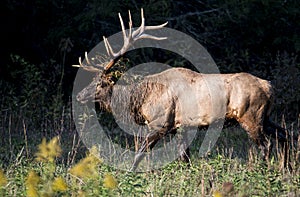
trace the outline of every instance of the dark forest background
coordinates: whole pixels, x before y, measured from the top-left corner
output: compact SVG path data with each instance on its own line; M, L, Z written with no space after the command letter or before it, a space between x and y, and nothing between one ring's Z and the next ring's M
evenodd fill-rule
M3 0L1 8L1 62L0 71L2 128L11 120L12 129L21 130L26 125L39 125L41 130L54 128L55 132L59 132L59 126L69 108L73 83L77 70L71 64L78 64L78 57L83 56L85 51L89 51L101 41L103 35L108 36L121 31L118 16L119 12L123 13L123 18L127 21L127 10L131 10L135 26L140 25L140 8L144 8L146 21L147 24L155 25L168 21L168 27L181 31L193 37L207 49L214 59L222 73L237 72L247 72L271 81L276 91L276 98L274 112L275 121L281 121L282 117L291 122L297 122L300 106L300 65L299 61L300 43L300 4L298 0L194 0L190 1L158 0L143 1L131 0L122 1L116 0L92 0L88 1L76 0L37 0L33 1L21 0Z

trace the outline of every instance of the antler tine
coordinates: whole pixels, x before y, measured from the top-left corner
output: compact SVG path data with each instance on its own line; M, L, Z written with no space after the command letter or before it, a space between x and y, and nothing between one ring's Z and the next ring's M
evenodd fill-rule
M128 10L129 18L129 33L128 37L131 37L132 35L132 24L133 26L131 14L130 10Z
M82 63L81 57L79 57L79 65L72 65L73 67L77 67L81 68L90 72L98 72L101 70L99 68L92 66L88 66Z
M120 13L118 13L119 18L121 25L123 37L124 43L127 37L125 30L125 26L124 25L123 20Z
M105 36L104 39L105 46L109 56L113 56L114 58L118 56L119 56L119 52L117 53L114 52L109 42L108 41L108 40Z
M144 16L143 8L141 8L141 25L137 30L133 31L132 36L133 37L134 37L141 33L142 26L144 25L144 19L145 21Z
M144 31L147 30L153 30L160 29L167 25L169 23L167 22L166 22L163 24L155 26L145 26L145 21L143 9L141 9L141 26L136 30L132 33L132 37L134 41L141 39L148 38L148 39L161 40L167 39L167 37L158 37L146 34L144 34Z
M138 35L142 34L145 30L145 21L143 9L141 9L141 26L139 27L141 27L140 31Z
M147 34L143 34L139 36L135 38L134 37L134 41L136 41L140 39L144 39L144 38L156 40L164 40L168 38L166 37L158 37Z
M160 25L154 26L145 26L145 30L151 30L160 29L168 24L168 22L166 22Z
M86 51L85 54L85 58L87 62L88 65L91 65L91 63L88 58L87 53Z
M83 66L82 61L80 56L79 58L79 67L82 67Z
M106 42L106 37L104 36L103 35L103 39L105 46L108 56L110 56L110 52L108 46Z
M106 69L102 67L104 67L103 64L107 64L107 62L101 63L100 65L96 64L95 64L89 60L88 55L87 57L87 52L85 52L85 59L87 63L88 64L84 64L82 61L81 57L79 57L79 65L72 65L73 67L77 67L81 68L90 72L98 72L102 70L104 70ZM112 64L113 60L110 60L108 63L108 65Z

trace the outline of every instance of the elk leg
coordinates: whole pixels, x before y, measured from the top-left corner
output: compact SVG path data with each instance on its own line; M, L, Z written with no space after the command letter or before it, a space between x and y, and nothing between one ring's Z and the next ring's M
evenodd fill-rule
M267 140L267 137L262 135L259 140L257 144L258 144L260 150L261 158L266 161L268 161L270 155L271 147L272 149L272 144L268 138Z
M272 148L272 144L269 138L266 136L262 134L254 135L250 135L253 133L248 133L249 136L254 142L258 147L260 151L260 156L262 160L267 161L268 161L270 154L270 152ZM256 131L256 133L261 133L257 131Z
M179 141L180 141L178 145L179 156L178 160L181 161L188 163L190 163L190 153L189 148L187 144L187 132L184 132L178 135L182 135L178 137L180 138Z
M250 138L255 142L253 143L257 144L260 150L261 156L263 160L267 160L269 156L270 149L270 145L269 141L263 133L263 127L261 123L256 123L259 122L252 118L254 118L254 117L259 119L259 117L249 115L245 114L243 117L238 120L238 121L242 127L243 128L247 131L249 138Z
M132 166L130 170L131 171L135 171L138 165L143 158L144 158L145 154L146 151L152 149L161 137L159 133L160 132L152 132L148 134L142 144L135 156L133 165Z
M251 140L257 145L260 151L260 158L265 161L268 161L269 157L269 155L272 145L270 141L266 136L262 134L260 130L247 130L248 135Z

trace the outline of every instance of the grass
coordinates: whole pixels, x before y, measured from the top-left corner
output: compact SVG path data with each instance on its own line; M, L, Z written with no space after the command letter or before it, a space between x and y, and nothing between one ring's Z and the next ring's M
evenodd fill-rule
M91 154L81 142L74 128L70 111L64 109L61 114L55 114L55 118L40 118L40 125L32 124L33 120L26 118L21 111L2 111L1 123L0 156L0 196L150 196L213 196L217 197L224 196L300 196L300 171L299 167L300 145L292 146L290 153L292 170L282 167L282 157L275 146L268 162L262 161L259 157L256 147L252 145L244 131L238 127L232 127L224 129L214 149L205 157L200 158L197 154L204 133L200 131L191 148L191 166L175 161L165 166L161 169L143 173L136 173L117 170L94 157L93 148ZM299 132L299 125L294 124L291 128L294 133Z
M295 196L299 195L299 171L291 172L284 170L280 170L275 162L268 167L258 160L253 163L244 163L237 159L231 159L220 155L207 159L202 159L194 160L192 166L188 167L184 164L175 162L166 166L161 170L153 172L139 173L121 172L103 164L96 165L93 177L82 177L71 174L69 168L62 165L57 165L54 171L44 164L31 162L24 160L7 168L5 174L7 181L3 186L1 191L4 196L29 196L28 176L34 170L39 177L35 187L38 187L39 195L50 196L212 196L218 192L225 196ZM63 189L53 191L53 181L59 177L63 177L60 185L56 187ZM234 186L228 195L224 186L225 183L230 183ZM67 189L63 185L67 183Z

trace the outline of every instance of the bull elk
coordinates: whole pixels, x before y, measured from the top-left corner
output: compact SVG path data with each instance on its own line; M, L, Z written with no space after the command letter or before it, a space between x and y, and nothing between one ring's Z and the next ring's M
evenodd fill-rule
M176 133L179 127L204 127L209 125L216 121L223 115L228 119L235 119L248 134L251 139L261 148L261 152L266 155L266 151L268 142L266 136L270 136L278 138L279 142L283 143L287 141L286 131L269 120L273 98L273 92L272 87L268 81L259 78L247 73L225 74L203 74L184 68L170 68L159 73L146 76L141 83L133 88L130 95L131 104L130 109L132 115L137 124L146 124L150 131L145 137L140 147L135 156L134 162L131 170L135 170L143 157L145 152L153 148L158 141L169 133ZM167 38L154 36L144 33L148 30L154 30L163 28L167 23L156 26L145 26L145 20L143 14L143 10L141 10L141 26L133 31L131 16L129 11L129 30L127 34L126 32L122 18L119 13L119 17L122 29L124 44L119 52L114 52L107 38L103 37L108 56L108 60L101 64L95 64L85 55L86 64L83 64L79 57L80 67L88 71L97 72L96 76L90 84L77 94L77 100L82 103L89 101L98 102L102 108L111 113L112 92L115 86L109 74L109 71L135 41L142 39L162 40ZM225 96L220 96L219 103L225 103L225 105L213 106L209 102L211 94L207 87L212 83L216 92L220 92ZM187 146L178 146L181 147L180 156L184 161L189 161L189 151ZM194 103L188 103L183 101L183 96L193 99ZM191 91L184 91L187 89Z

